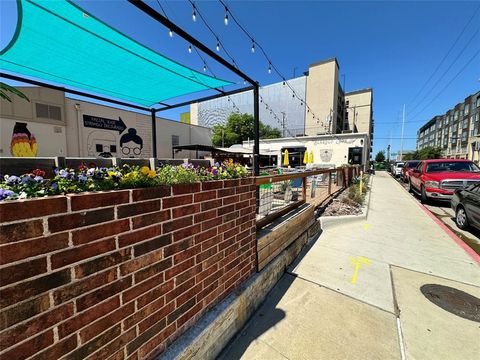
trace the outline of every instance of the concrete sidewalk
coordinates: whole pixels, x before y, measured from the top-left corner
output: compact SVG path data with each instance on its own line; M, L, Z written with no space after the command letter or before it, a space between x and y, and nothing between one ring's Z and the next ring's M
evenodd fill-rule
M374 177L369 214L365 222L351 223L326 230L294 263L235 341L221 354L223 359L461 359L477 359L480 352L480 323L457 316L435 305L425 298L418 288L425 284L438 284L456 288L480 299L480 272L477 263L433 221L398 183L386 174L380 172Z

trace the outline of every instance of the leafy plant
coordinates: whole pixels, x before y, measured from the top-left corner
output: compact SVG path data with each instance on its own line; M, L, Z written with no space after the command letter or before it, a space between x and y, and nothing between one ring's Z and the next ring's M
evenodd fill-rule
M248 172L245 167L231 160L221 164L217 163L214 167L204 168L197 168L190 164L183 164L179 166L166 165L155 171L145 166L140 168L126 165L121 168L115 167L108 168L88 167L83 165L76 169L56 169L54 178L45 179L45 172L38 169L19 177L6 175L0 183L0 200L29 198L89 191L97 191L149 187L212 180L240 178L248 176Z
M10 93L28 101L29 101L28 97L20 91L13 87L2 82L0 82L0 98L1 98L8 101L8 102L12 102L12 100L8 95L7 93Z

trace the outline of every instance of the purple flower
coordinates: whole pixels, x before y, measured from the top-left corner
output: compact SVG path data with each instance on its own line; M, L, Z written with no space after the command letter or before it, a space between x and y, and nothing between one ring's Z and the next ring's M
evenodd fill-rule
M12 176L5 175L5 177L4 178L7 185L12 185L19 184L21 181L21 179L17 176L12 175Z
M7 198L15 195L16 194L12 191L7 189L0 188L0 200L3 200Z
M44 180L42 176L35 176L33 180L38 183L42 183L43 181Z
M87 176L83 174L79 174L81 175L78 175L78 181L82 182L86 182L87 180Z
M21 182L21 183L26 184L30 183L28 182L32 182L34 181L33 177L29 175L26 175L22 177Z
M61 177L66 178L67 178L69 174L66 170L63 169L58 172L58 173Z
M218 175L218 170L216 169L215 168L212 172L214 176Z
M58 190L58 184L55 182L54 181L51 185L51 187L56 193Z

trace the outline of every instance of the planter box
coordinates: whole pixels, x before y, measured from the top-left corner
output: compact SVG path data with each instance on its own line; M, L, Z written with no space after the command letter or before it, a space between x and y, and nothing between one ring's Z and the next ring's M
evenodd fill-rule
M0 335L2 339L0 350L5 358L27 358L34 355L40 358L56 359L65 356L76 359L103 358L116 354L121 358L150 358L161 352L210 308L231 293L256 271L255 234L255 189L253 178L240 179L141 189L88 193L26 200L0 202Z

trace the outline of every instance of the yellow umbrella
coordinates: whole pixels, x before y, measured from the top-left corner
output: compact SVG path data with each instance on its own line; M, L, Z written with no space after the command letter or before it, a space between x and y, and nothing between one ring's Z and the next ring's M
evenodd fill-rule
M313 155L313 151L310 151L308 162L311 163L315 162L314 161Z
M304 164L308 164L308 151L305 151L304 154L303 162Z
M289 155L288 150L285 150L284 155L284 159L283 164L284 166L288 166L289 164Z

